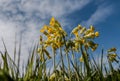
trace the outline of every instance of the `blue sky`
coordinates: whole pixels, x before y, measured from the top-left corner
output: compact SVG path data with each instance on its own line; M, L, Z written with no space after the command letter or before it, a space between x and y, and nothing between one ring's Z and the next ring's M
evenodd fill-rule
M71 30L79 24L80 24L84 26L89 27L89 25L94 25L96 29L96 30L100 32L100 37L95 40L98 44L99 42L99 49L103 48L102 47L106 49L113 47L117 47L118 49L118 53L120 53L120 41L119 43L120 37L119 39L120 31L119 33L120 27L120 5L120 1L118 0L73 0L0 0L0 38L3 38L9 51L11 56L13 56L14 42L15 38L15 34L17 34L17 39L19 42L19 38L22 33L23 38L22 45L23 54L24 53L26 53L21 56L22 59L25 59L28 55L26 50L28 50L33 44L34 43L38 41L39 39L40 32L39 31L42 27L45 24L49 24L49 19L53 16L60 22L64 30L70 33ZM3 50L3 45L0 39L0 50ZM102 50L97 50L97 52L100 52Z

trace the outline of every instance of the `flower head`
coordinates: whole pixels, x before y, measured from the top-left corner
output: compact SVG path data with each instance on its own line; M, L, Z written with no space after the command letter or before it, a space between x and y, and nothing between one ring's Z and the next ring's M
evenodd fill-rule
M110 52L116 52L116 48L112 47L114 48L111 48L107 51Z
M50 24L49 22L50 26L54 26L55 24L55 18L53 16L50 20Z
M116 60L117 54L113 53L114 54L108 54L108 57L109 61L113 62L114 61L118 61Z
M95 32L95 36L98 37L99 36L99 32Z
M79 62L84 62L84 59L82 55L79 59L81 61Z
M98 46L98 44L95 44L93 41L93 39L99 36L99 32L95 32L95 29L91 24L90 28L86 29L87 28L80 26L82 25L78 25L78 27L77 27L72 30L72 34L76 35L75 36L75 39L74 40L76 45L75 45L74 49L79 49L80 46L83 46L87 49L90 47L92 51L95 51ZM77 42L77 43L76 44L76 42Z
M45 47L47 47L51 45L52 47L52 48L56 49L62 46L63 46L63 40L64 38L67 34L66 33L62 28L59 22L56 20L55 19L53 16L50 20L49 26L45 25L43 27L40 31L41 32L46 36L47 36L47 39L44 44L45 44Z

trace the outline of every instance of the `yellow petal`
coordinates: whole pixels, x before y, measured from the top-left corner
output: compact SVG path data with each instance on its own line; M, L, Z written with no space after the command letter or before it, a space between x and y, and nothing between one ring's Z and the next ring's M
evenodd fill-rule
M95 29L91 24L90 28L91 32L94 32Z
M47 29L47 25L44 25L42 29L39 31L42 33Z
M116 48L112 47L114 48L111 48L107 51L110 52L116 52Z
M86 28L84 27L80 30L80 34L84 33L86 30Z
M53 16L50 20L50 24L49 22L50 26L54 26L55 24L55 18Z
M50 81L54 81L56 75L55 74L54 72L50 77L49 79Z
M80 62L84 62L84 60L82 56L79 58Z
M99 32L95 32L95 36L98 37L99 36Z

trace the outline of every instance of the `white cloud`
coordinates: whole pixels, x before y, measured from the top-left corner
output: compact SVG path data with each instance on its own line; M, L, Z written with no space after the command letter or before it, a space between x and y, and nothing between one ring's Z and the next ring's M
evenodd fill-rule
M41 17L53 16L57 16L55 17L60 16L61 16L61 15L69 13L74 11L75 10L80 9L90 2L90 0L77 0L71 1L73 0L69 1L71 0L59 0L61 1L55 0L47 0L41 1L35 0L31 0L29 1L23 1L22 6L22 8L24 8L26 12L31 12L29 13L36 11L38 11L40 13Z
M96 25L97 24L105 21L107 17L111 15L113 11L113 5L107 5L101 4L103 5L100 5L97 9L91 16L87 21L83 21L82 23L87 25L85 26L88 26L92 24Z

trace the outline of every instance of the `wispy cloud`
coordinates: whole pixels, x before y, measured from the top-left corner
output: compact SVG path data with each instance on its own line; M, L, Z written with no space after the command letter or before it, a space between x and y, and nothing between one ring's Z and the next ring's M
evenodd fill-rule
M82 24L86 24L84 25L88 26L92 24L95 25L100 23L106 21L106 17L107 18L112 14L114 10L113 11L114 7L113 5L108 5L102 4L100 5L99 5L97 9L91 16L87 21L83 21Z

